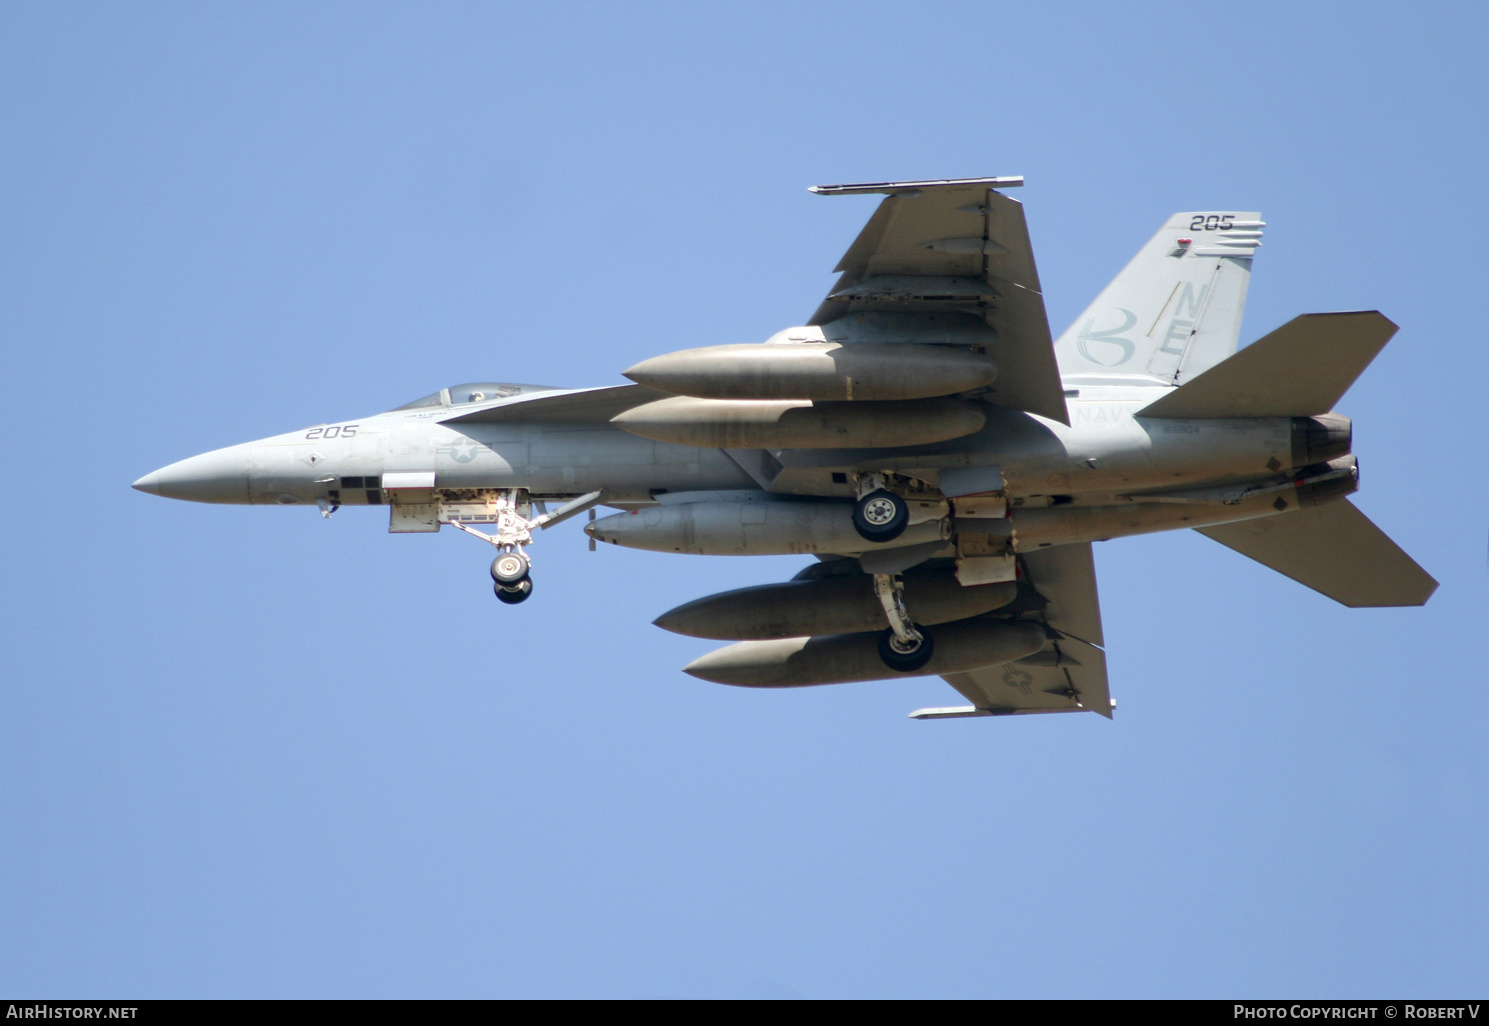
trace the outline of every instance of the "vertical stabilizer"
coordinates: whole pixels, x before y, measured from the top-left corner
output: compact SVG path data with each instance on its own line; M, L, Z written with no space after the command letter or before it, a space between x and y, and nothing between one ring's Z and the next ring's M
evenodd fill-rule
M1258 213L1216 212L1175 213L1056 342L1056 355L1063 377L1125 377L1153 379L1167 385L1184 383L1236 352L1253 257L1265 227Z

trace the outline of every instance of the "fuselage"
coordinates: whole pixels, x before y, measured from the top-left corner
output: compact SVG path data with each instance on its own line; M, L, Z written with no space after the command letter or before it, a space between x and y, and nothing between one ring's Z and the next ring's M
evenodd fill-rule
M854 474L872 469L924 468L997 467L1013 521L1048 544L1111 535L1109 517L1083 518L1092 526L1064 531L1036 523L1035 509L1101 506L1131 523L1135 533L1270 514L1280 510L1259 502L1186 502L1169 494L1177 490L1274 479L1283 484L1293 470L1341 453L1300 449L1297 418L1184 420L1143 418L1139 411L1172 389L1148 386L1081 386L1066 389L1071 425L987 404L985 426L975 434L930 446L866 450L783 450L770 453L769 497L787 501L852 502ZM606 504L629 509L682 498L765 489L738 453L647 440L603 422L441 423L467 407L443 404L402 409L333 424L319 425L206 453L166 467L135 482L138 489L168 497L216 503L334 507L389 504L388 475L433 474L433 487L444 495L518 488L543 501L603 490Z

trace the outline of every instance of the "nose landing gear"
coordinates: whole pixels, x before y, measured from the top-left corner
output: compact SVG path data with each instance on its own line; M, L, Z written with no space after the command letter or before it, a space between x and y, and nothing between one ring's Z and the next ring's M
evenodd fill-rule
M552 512L542 512L537 518L529 519L532 502L525 490L502 490L495 500L495 532L489 534L461 522L458 516L442 512L441 520L502 550L493 560L490 568L496 598L504 604L514 605L525 601L532 595L531 558L523 548L532 543L534 529L545 529L594 507L601 499L603 491L595 491L575 498ZM492 523L490 509L483 511L480 522Z

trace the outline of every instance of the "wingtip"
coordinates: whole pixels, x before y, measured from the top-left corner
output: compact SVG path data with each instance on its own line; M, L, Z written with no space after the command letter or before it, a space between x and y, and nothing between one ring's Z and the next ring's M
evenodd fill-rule
M987 176L973 178L861 183L851 183L808 186L808 192L820 195L834 195L872 193L895 193L900 192L917 193L922 189L952 186L985 185L991 188L1012 188L1024 185L1024 176Z

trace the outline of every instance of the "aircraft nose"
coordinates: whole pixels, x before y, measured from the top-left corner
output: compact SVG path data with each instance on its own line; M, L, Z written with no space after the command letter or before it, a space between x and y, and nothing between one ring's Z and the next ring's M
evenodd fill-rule
M247 446L239 445L199 455L177 462L146 475L134 482L132 487L143 492L164 497L198 502L246 504L250 502L248 481L249 467Z

